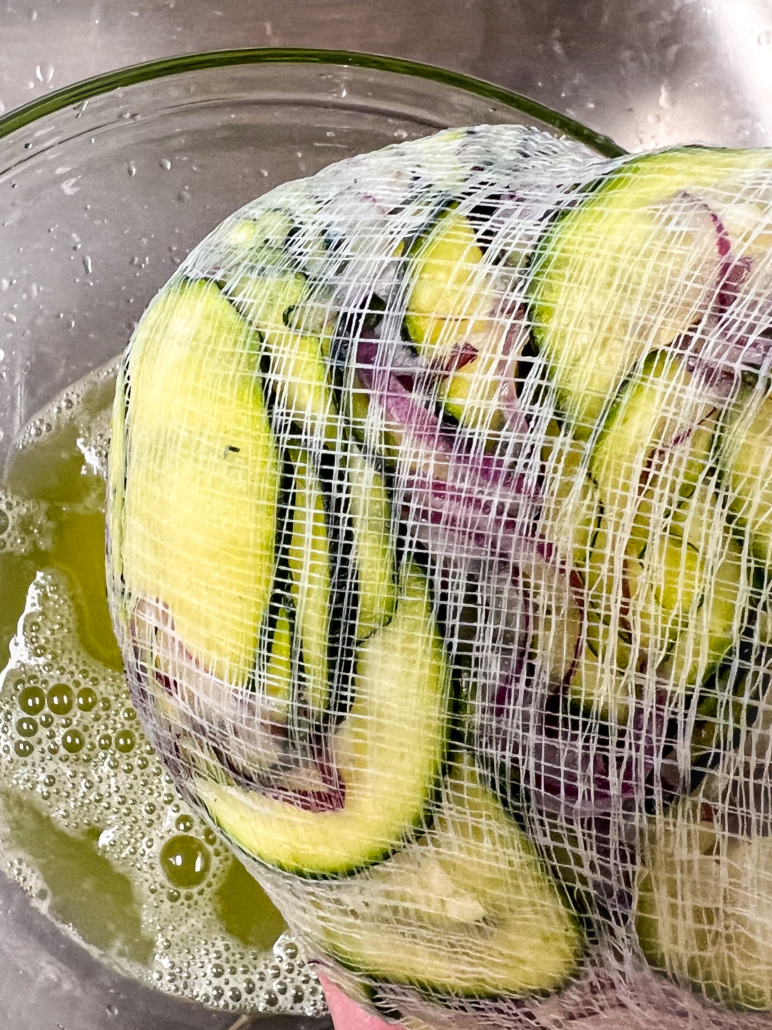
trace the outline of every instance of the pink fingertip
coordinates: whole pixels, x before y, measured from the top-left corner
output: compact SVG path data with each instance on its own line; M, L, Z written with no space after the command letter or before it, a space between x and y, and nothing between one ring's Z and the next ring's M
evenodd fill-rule
M335 1030L394 1030L394 1024L386 1022L366 1012L358 1005L347 997L340 989L336 987L322 974L316 971L322 985Z

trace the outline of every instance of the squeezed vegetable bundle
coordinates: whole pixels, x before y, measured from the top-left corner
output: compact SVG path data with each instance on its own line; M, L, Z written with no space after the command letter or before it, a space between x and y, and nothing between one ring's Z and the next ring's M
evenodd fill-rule
M772 745L768 667L772 669L772 152L690 147L607 161L574 143L522 127L481 126L390 147L279 188L225 220L189 257L149 308L126 351L115 399L108 496L108 585L135 703L178 785L248 862L308 949L360 1001L409 1026L468 1027L550 1026L614 1010L621 1025L677 1026L714 1006L712 1026L771 1026L772 994Z

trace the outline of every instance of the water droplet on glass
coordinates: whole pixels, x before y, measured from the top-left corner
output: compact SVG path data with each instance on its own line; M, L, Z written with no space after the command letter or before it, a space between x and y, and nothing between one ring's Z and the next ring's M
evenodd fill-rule
M34 745L28 740L17 740L14 745L14 750L17 756L22 757L27 757L33 753L34 749Z
M86 274L91 274L93 266L92 260L90 256L87 255L82 258L82 263Z
M129 162L127 168L128 176L132 177L136 174L137 168L134 162Z
M64 193L69 196L73 195L78 192L80 188L77 183L79 177L73 177L61 183L61 188Z
M772 30L767 29L762 31L758 34L757 41L758 45L762 46L766 46L772 43Z
M160 160L159 165L165 170L170 170L172 166L171 161L165 158Z
M6 110L4 103L0 100L0 115L4 114Z
M16 323L17 319L13 313L9 312L5 312L3 315L4 320L10 323Z
M671 110L672 108L671 92L668 86L664 82L661 86L658 103L660 107L666 110Z

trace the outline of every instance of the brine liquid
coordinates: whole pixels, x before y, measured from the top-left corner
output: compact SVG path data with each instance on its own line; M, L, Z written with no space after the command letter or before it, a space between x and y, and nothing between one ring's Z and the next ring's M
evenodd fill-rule
M324 1009L319 986L284 931L283 919L254 880L182 800L142 732L128 694L106 602L104 567L104 481L115 368L106 368L67 391L23 431L0 489L0 802L0 864L28 892L34 904L123 973L210 1006L319 1015Z

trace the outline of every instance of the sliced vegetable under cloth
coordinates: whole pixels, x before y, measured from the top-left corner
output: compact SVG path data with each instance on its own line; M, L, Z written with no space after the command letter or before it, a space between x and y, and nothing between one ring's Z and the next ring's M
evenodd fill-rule
M603 512L590 550L586 573L588 628L587 650L570 685L574 698L604 713L622 715L650 669L657 668L660 683L676 694L701 683L738 638L748 597L748 576L741 547L733 537L710 456L716 423L716 402L688 370L681 355L661 350L649 356L618 393L590 455L589 468Z
M558 989L578 967L584 950L584 940L576 918L531 842L480 780L470 756L457 756L442 791L434 822L428 834L360 877L338 884L320 884L314 922L304 913L300 918L319 936L321 945L351 970L380 981L412 985L428 993L471 997L522 996Z
M123 374L125 388L116 395L116 426L123 428L121 443L111 456L110 489L121 501L110 506L113 578L125 591L122 605L143 597L161 605L192 660L211 673L236 685L245 685L252 676L259 628L271 593L277 498L280 472L275 440L269 422L259 376L260 341L213 283L179 283L158 296L135 334Z
M696 796L682 799L673 810L650 821L637 891L636 926L641 946L649 962L678 981L727 1006L759 1010L772 1010L772 836L732 834L714 820L712 807Z
M442 215L427 235L412 248L409 258L413 263L411 269L411 287L408 295L405 322L409 335L426 361L444 363L458 344L490 332L489 315L494 302L490 271L483 262L483 254L476 242L474 228L466 217L450 209Z
M532 264L530 292L535 340L548 361L561 404L577 436L589 437L625 376L648 350L667 347L706 315L726 273L726 249L737 242L735 225L724 226L714 207L717 195L730 210L732 200L742 201L744 188L755 197L754 173L772 167L772 150L726 150L694 146L627 158L604 177L579 204L560 213L546 233Z
M286 792L282 799L230 783L198 778L195 789L213 817L234 843L259 860L304 876L323 877L351 873L388 855L422 829L429 802L434 798L449 737L450 680L448 667L426 580L413 562L403 572L395 613L390 623L361 643L357 657L353 704L344 721L332 731L327 756L336 785L331 801L321 810L305 806L302 791Z
M772 396L762 394L758 389L743 391L731 409L721 435L719 460L726 472L726 483L731 495L731 506L741 524L747 529L752 553L769 570L772 566Z

